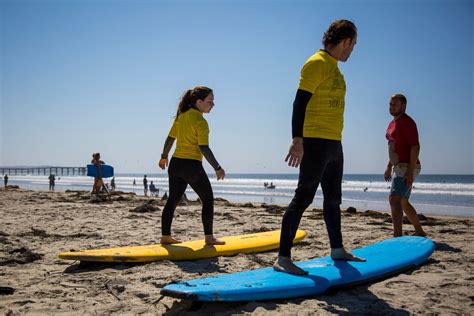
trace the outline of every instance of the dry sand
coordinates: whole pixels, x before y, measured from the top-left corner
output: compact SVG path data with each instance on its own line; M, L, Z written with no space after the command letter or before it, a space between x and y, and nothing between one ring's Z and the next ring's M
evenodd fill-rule
M157 243L160 233L160 219L163 202L156 199L141 213L129 211L144 204L151 199L127 194L118 194L103 202L95 200L86 192L51 192L16 189L0 189L0 286L15 288L14 294L0 296L0 311L7 315L26 314L182 314L186 313L205 314L276 314L291 315L359 313L386 314L410 314L414 313L467 314L474 312L473 269L473 218L428 217L422 221L428 234L436 243L436 250L430 259L419 268L379 281L325 295L304 298L258 302L192 304L191 302L160 296L160 289L170 282L206 276L271 266L276 256L276 251L184 262L163 261L146 264L86 264L57 259L58 252L81 249L138 245ZM279 229L284 208L279 206L236 204L218 201L215 212L215 231L218 236L233 235ZM343 235L346 248L356 248L391 237L391 225L388 214L358 211L356 215L343 212ZM298 261L328 255L328 241L321 210L307 209L300 227L308 232L308 237L293 249L294 259ZM202 239L202 227L200 219L200 205L195 202L177 207L172 232L183 240ZM413 233L412 225L403 225L407 234Z

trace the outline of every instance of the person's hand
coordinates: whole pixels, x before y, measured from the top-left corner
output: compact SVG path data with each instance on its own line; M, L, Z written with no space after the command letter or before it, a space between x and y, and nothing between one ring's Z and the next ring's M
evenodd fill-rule
M414 178L413 171L409 170L408 169L405 175L405 182L407 186L407 187L411 188L413 184L414 180Z
M160 159L159 163L159 167L163 170L165 170L165 169L168 165L168 159L162 159L164 158Z
M390 181L392 178L392 168L387 167L385 171L384 176L385 181Z
M218 180L223 180L225 177L225 170L221 167L220 169L215 171L217 179Z
M303 139L300 137L295 137L293 140L291 146L290 144L289 152L284 161L289 163L287 164L292 167L298 167L300 164L302 160L304 152L303 145Z

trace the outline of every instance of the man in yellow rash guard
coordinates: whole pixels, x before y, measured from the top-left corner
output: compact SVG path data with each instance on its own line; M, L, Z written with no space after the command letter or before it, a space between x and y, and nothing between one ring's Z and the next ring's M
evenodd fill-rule
M350 20L335 20L324 35L323 40L324 50L319 51L308 59L302 68L300 82L293 106L292 125L292 131L293 141L286 159L289 165L295 167L300 166L298 185L294 196L283 217L281 232L279 256L273 266L276 271L301 275L308 273L291 262L291 253L292 243L304 211L312 202L318 186L321 182L324 198L323 213L331 247L331 257L335 260L346 260L365 261L344 250L342 240L340 207L341 199L343 168L343 155L341 142L343 125L344 101L346 88L344 78L338 69L338 61L347 61L356 43L357 37L357 28Z
M319 50L317 53L310 57L303 67L300 80L299 89L308 92L312 95L307 105L304 118L303 133L303 137L314 138L318 138L341 141L342 137L344 106L344 100L346 89L344 78L338 68L337 60L324 50Z

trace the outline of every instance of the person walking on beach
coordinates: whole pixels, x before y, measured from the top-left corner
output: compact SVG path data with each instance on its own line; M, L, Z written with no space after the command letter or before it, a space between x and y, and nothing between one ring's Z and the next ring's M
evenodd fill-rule
M50 191L54 191L55 183L55 175L51 174L50 175L48 178L49 182L49 189Z
M8 183L8 176L6 173L4 176L4 187L7 187Z
M148 184L147 175L144 175L143 181L144 191L144 195L147 196L148 188Z
M98 177L95 177L92 192L92 194L98 194L102 192L103 191L107 193L107 194L111 194L110 193L102 178L102 172L101 165L106 163L101 160L100 153L93 153L92 156L91 164L93 164L96 166L98 173Z
M390 97L389 110L394 119L389 124L386 131L386 138L388 141L389 161L384 174L385 181L392 181L390 191L389 200L394 231L394 237L398 237L402 236L403 211L415 229L415 235L420 236L427 236L419 221L415 208L410 204L409 200L414 180L419 175L421 168L419 158L420 147L417 126L414 120L404 112L406 111L407 100L405 96L401 94L395 94Z
M214 169L218 180L223 180L225 176L225 170L220 166L209 147L209 129L208 124L202 114L210 112L214 106L214 97L213 92L209 87L199 86L186 91L179 103L175 119L165 143L159 164L160 168L164 170L168 165L168 154L176 138L177 141L176 148L169 164L168 172L169 178L169 195L162 214L162 231L161 244L172 244L181 242L171 237L171 226L174 212L186 189L189 184L199 197L202 204L202 219L205 237L205 243L209 245L221 245L226 243L214 237L213 230L214 197L212 188L208 177L202 165L202 159L203 155Z
M357 41L357 29L353 22L346 20L336 20L330 25L323 38L324 49L320 50L309 58L302 68L299 85L293 105L292 124L292 135L293 139L286 160L289 166L300 167L298 184L294 196L283 217L281 229L280 246L278 258L272 267L277 271L293 274L303 275L308 273L291 262L291 250L294 238L304 211L312 202L319 184L321 183L324 199L323 211L330 242L332 260L343 260L364 261L364 259L356 257L344 249L341 231L341 222L340 205L342 197L341 191L343 171L343 152L341 144L346 87L344 78L338 67L338 61L347 61Z

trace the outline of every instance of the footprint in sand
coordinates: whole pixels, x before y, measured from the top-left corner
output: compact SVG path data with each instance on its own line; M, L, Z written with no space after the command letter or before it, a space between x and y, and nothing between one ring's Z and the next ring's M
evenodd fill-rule
M410 287L413 283L414 282L409 282L401 280L395 280L393 281L388 281L385 285L385 287L392 289L394 289L402 285L402 286L406 285L410 285Z

